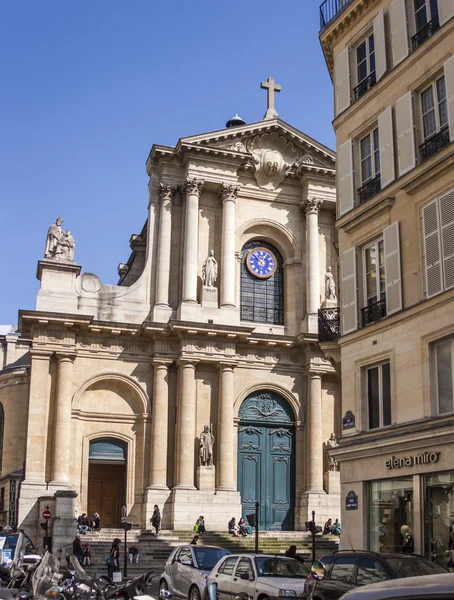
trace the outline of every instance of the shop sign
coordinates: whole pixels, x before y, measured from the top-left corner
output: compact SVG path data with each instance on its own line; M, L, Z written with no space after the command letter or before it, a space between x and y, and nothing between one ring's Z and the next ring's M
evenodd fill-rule
M358 498L357 494L353 491L349 491L346 497L346 510L358 510Z
M433 464L438 462L441 454L440 452L432 452L430 453L424 453L416 455L397 458L393 456L385 462L385 466L389 469L392 469L406 467L410 467L416 465L422 465Z
M342 421L343 423L343 430L348 429L355 428L355 416L352 412L352 411L348 410L345 414Z

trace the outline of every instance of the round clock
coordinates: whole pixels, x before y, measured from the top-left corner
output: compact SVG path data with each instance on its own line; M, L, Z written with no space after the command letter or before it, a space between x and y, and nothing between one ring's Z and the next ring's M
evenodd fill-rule
M267 249L260 246L249 251L246 260L247 267L250 273L257 278L264 279L271 277L275 272L277 265L276 259L273 253Z

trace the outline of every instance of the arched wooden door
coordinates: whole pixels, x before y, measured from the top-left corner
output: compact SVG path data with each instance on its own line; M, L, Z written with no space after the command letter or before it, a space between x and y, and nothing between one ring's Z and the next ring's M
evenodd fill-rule
M287 402L276 393L264 390L250 394L243 402L239 412L240 420L238 434L238 486L241 496L243 518L247 520L247 516L255 513L255 502L259 501L259 528L263 530L294 530L294 514L295 444L295 429L293 412Z

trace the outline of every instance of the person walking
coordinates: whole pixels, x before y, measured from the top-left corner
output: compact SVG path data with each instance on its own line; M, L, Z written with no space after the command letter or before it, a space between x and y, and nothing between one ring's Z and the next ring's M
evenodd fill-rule
M77 534L73 542L73 555L77 558L78 562L82 565L83 554L83 550L80 539L80 535L78 534Z
M155 535L158 536L159 534L160 529L161 525L161 516L159 508L157 504L154 505L154 510L151 519L151 523L152 525L155 529Z
M291 558L292 558L302 563L304 563L304 559L301 555L297 554L297 550L296 545L291 545L285 552L285 556Z
M110 551L109 557L107 559L107 564L108 576L112 579L114 571L119 571L120 565L120 552L119 545L122 541L118 538L114 538Z
M86 543L82 545L83 553L82 564L85 568L85 566L91 567L91 551L90 544Z

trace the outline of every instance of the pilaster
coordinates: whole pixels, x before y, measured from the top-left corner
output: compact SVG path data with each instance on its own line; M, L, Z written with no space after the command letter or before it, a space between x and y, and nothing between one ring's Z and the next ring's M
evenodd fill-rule
M152 430L150 448L150 484L149 488L167 490L168 432L168 403L169 399L168 370L173 360L157 359L152 360L154 380L153 385Z
M172 215L172 200L176 190L170 183L163 184L161 183L159 187L160 198L161 204L160 209L156 277L156 302L154 310L154 321L163 322L167 322L171 315L171 309L169 305L170 258L171 256L171 237Z
M199 216L198 212L199 202L199 198L204 185L204 180L194 178L190 179L188 178L185 183L183 189L183 193L186 198L185 223L183 261L183 291L182 302L197 304L197 275L198 253L198 222Z
M177 453L176 476L176 488L183 489L195 489L194 483L195 465L194 461L195 457L195 435L196 413L196 389L195 376L197 361L180 359L179 364L179 393L177 413Z
M235 239L236 217L236 200L240 186L227 185L223 183L221 186L220 195L223 206L222 235L221 277L221 308L235 308Z

